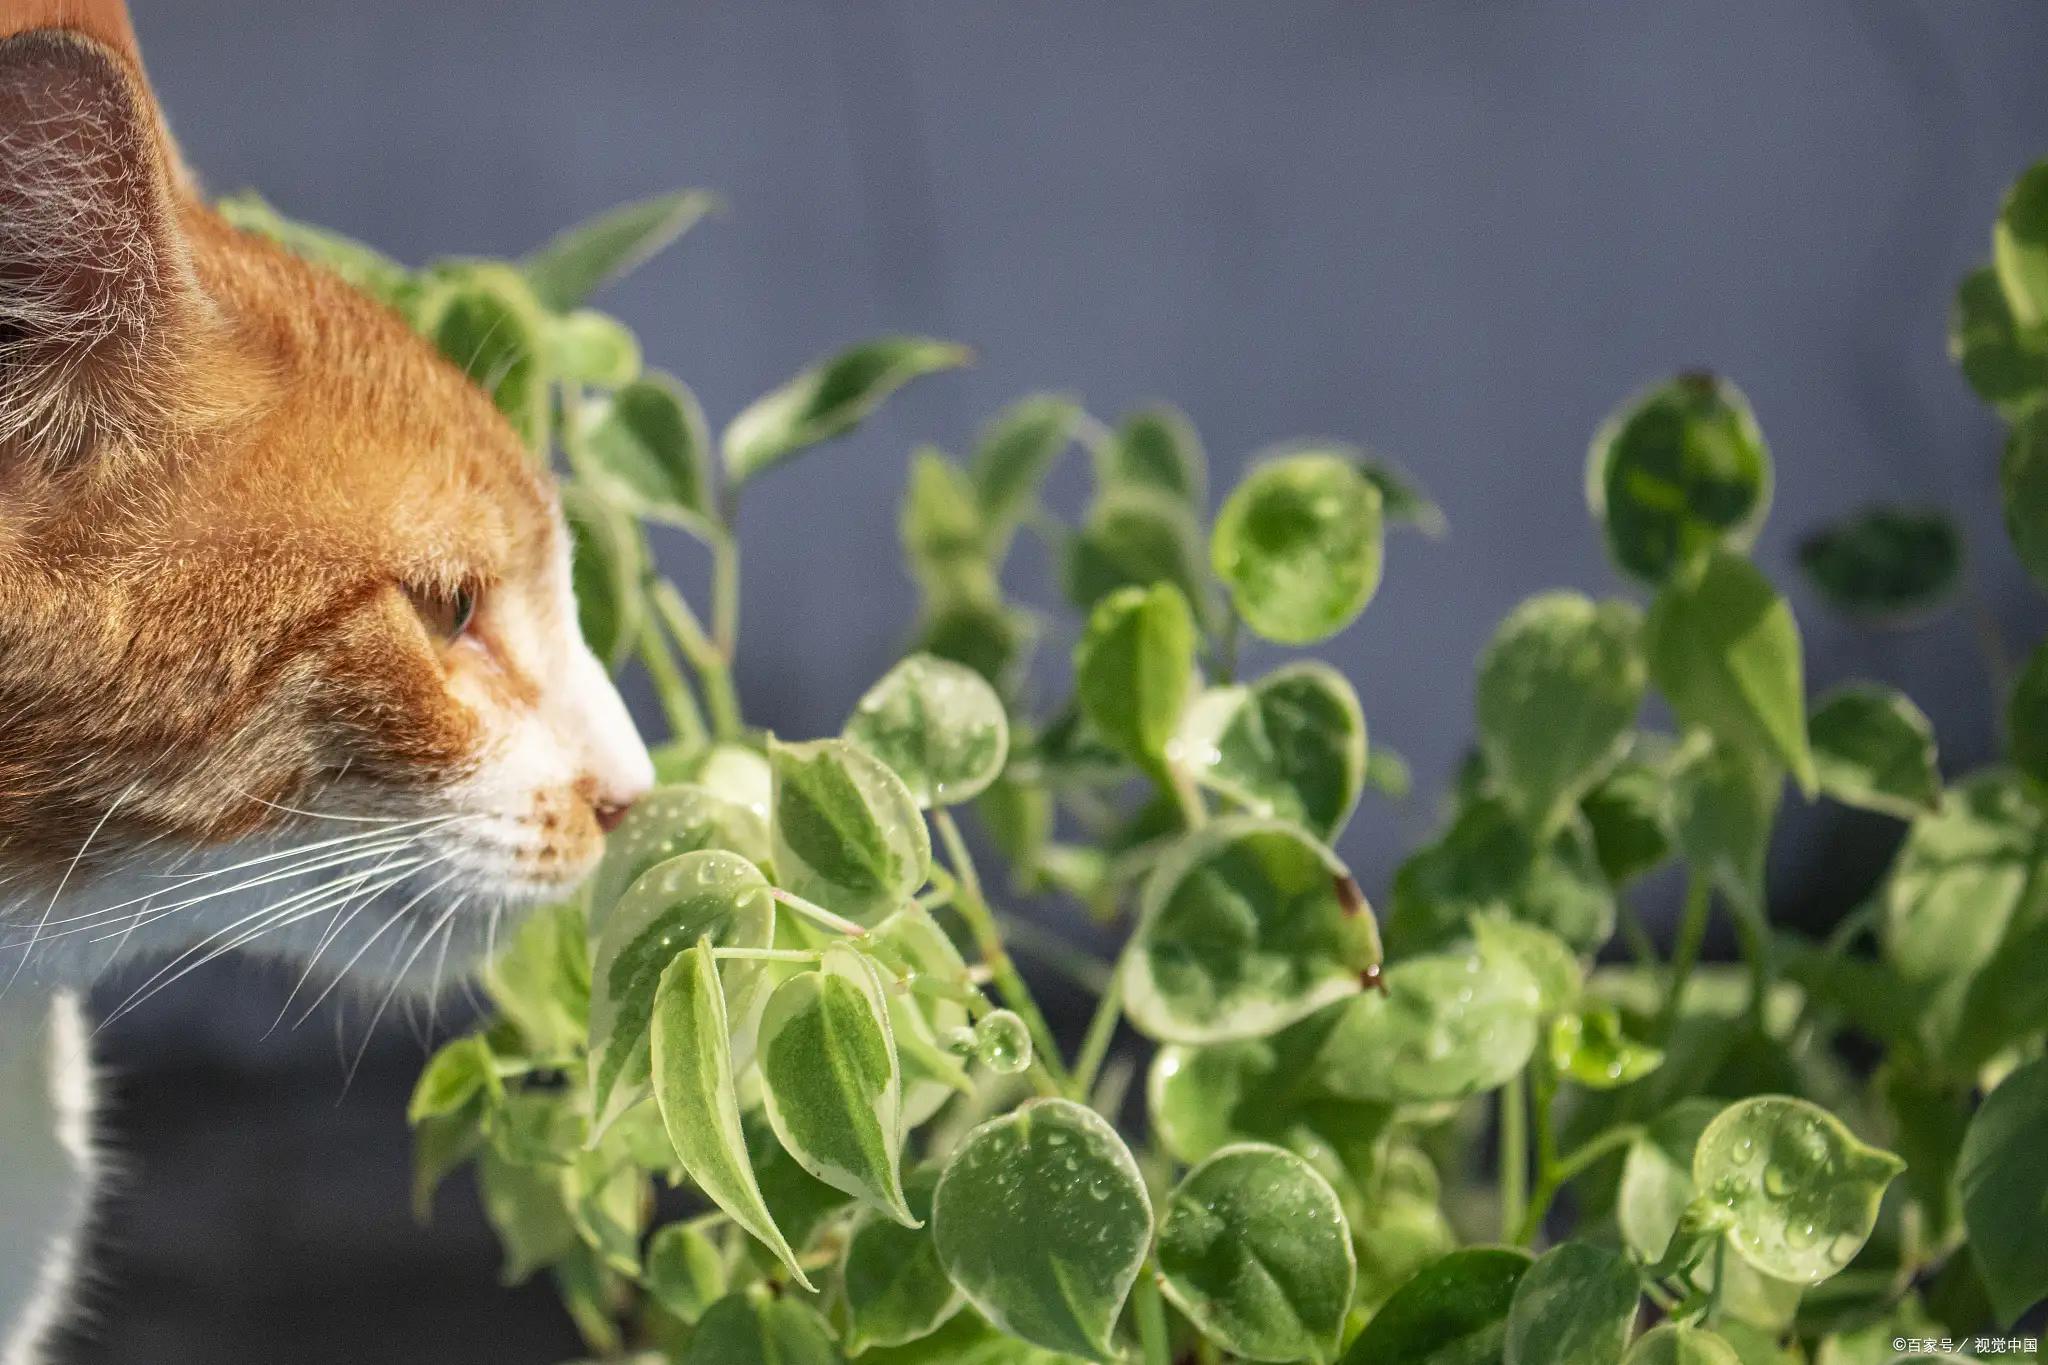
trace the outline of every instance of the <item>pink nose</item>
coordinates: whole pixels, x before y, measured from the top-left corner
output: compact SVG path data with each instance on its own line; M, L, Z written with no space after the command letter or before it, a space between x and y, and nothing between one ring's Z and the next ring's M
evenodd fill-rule
M622 802L601 802L593 805L593 813L602 830L608 834L616 829L630 811L633 802L629 800Z

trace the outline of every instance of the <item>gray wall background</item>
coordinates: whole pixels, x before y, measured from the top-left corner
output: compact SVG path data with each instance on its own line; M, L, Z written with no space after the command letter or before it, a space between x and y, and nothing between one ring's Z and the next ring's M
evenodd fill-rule
M1435 491L1452 521L1448 540L1397 539L1382 592L1358 627L1321 651L1356 681L1373 731L1413 761L1419 793L1405 810L1369 800L1342 847L1374 890L1419 837L1470 730L1470 664L1501 614L1541 587L1617 590L1582 502L1581 467L1592 427L1632 389L1681 366L1721 369L1747 390L1777 455L1778 503L1758 554L1801 608L1812 686L1869 675L1907 686L1934 718L1952 770L1984 761L1993 747L1983 671L1962 615L1886 636L1837 625L1791 579L1791 549L1804 529L1875 499L1945 503L1969 525L1977 589L2017 643L2032 643L2048 620L2002 537L1993 479L1999 430L1947 362L1942 327L1954 279L1984 256L1999 191L2048 145L2048 10L2030 0L1428 3L770 0L747 4L132 0L153 80L190 158L215 190L256 185L286 212L338 227L414 262L442 253L514 253L617 201L680 185L718 188L731 208L600 302L638 329L650 361L692 384L716 422L817 354L878 330L921 330L973 343L976 369L925 383L857 437L762 481L746 508L742 687L753 718L795 736L831 730L904 639L911 607L892 532L906 451L922 439L961 450L983 416L1026 390L1068 389L1105 419L1155 396L1180 403L1202 427L1218 490L1265 443L1311 433L1362 441L1403 462ZM401 1032L378 1044L346 1098L330 1038L259 1038L275 1007L274 984L225 971L115 1030L114 1144L129 1153L130 1193L109 1210L97 1317L75 1354L95 1361L550 1361L574 1349L544 1290L499 1297L488 1242L460 1190L426 1234L405 1219L402 1100L421 1047ZM1892 830L1822 811L1798 813L1775 861L1782 892L1819 913L1861 894ZM1046 565L1024 556L1014 587L1047 598ZM687 581L702 567L679 540L661 549Z

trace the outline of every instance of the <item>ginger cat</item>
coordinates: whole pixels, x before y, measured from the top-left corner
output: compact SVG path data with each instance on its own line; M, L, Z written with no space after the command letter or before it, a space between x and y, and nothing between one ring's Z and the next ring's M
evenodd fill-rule
M580 638L569 584L567 535L551 482L486 398L397 319L338 280L224 224L199 197L162 125L120 0L0 0L0 1365L34 1362L64 1307L92 1190L91 1070L75 992L114 962L143 961L142 986L235 947L290 958L317 984L364 976L378 989L437 980L474 962L508 912L562 895L597 862L604 830L651 784L651 763L608 677Z

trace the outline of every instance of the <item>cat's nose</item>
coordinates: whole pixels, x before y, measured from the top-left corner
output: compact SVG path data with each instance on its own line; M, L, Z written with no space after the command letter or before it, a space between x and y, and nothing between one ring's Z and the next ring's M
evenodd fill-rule
M622 801L610 801L593 804L593 814L601 829L608 834L615 830L636 803L635 798Z

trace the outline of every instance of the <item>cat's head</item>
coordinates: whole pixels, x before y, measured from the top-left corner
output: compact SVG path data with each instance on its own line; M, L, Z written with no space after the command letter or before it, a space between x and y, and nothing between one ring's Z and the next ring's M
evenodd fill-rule
M404 976L408 950L450 969L505 909L561 896L596 863L604 830L651 782L650 760L609 678L581 639L569 582L569 542L553 484L485 396L389 312L333 277L223 223L190 189L114 9L114 27L37 28L0 39L0 875L0 964L32 934L52 950L129 937L167 948L240 942L341 960L377 925L406 948L357 956L362 969Z

